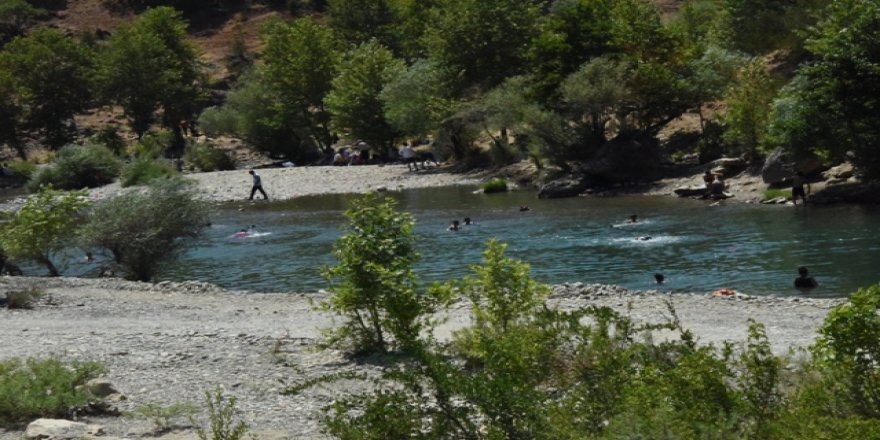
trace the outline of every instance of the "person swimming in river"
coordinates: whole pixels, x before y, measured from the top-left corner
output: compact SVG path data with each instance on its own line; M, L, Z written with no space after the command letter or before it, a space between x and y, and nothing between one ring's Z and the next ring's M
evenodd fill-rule
M519 211L521 212L530 211L530 208L526 205L522 205L519 207Z
M628 223L638 223L638 217L636 214L632 214L629 218L629 219Z
M802 266L798 268L799 275L794 281L794 286L799 289L810 289L818 287L818 283L813 277L809 276L807 267Z
M655 284L661 285L664 284L665 278L663 274L659 273L656 273L654 274Z
M641 241L648 241L653 239L653 237L649 236L641 236L636 239L636 240Z
M452 231L458 231L461 229L460 224L458 220L453 220L451 224L447 229L447 230Z
M463 221L464 221L464 225L472 225L473 223L470 217L465 217Z

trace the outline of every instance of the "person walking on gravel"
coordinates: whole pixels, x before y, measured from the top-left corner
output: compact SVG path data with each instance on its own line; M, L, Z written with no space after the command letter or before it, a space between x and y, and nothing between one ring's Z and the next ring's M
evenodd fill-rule
M255 194L258 190L263 196L264 200L268 200L268 196L262 187L261 179L259 175L253 170L249 170L249 174L253 177L253 184L250 195L249 200L253 200Z

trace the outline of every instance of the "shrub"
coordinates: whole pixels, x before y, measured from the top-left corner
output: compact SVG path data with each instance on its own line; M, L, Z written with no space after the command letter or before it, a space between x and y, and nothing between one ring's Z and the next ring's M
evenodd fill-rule
M121 164L109 149L100 145L68 145L60 150L54 163L35 172L32 176L29 186L33 192L43 186L50 185L59 189L71 190L96 187L110 183L119 175Z
M34 288L21 291L10 291L6 293L6 304L8 309L31 309L35 301L37 301L45 296L45 292Z
M813 349L815 362L825 378L824 387L830 391L831 401L827 404L830 410L876 419L880 418L880 367L877 362L880 357L880 317L876 314L880 305L880 284L858 291L851 296L849 303L837 307L831 311L819 331L820 335Z
M126 144L125 139L118 133L119 127L115 125L107 125L99 130L91 139L96 144L102 145L106 147L116 155L121 155L124 151Z
M225 151L218 149L210 142L195 142L187 145L184 160L192 164L204 172L216 171L233 170L236 168L235 160Z
M395 211L396 202L390 198L381 198L370 192L352 202L345 214L348 220L347 233L335 243L333 253L338 261L338 265L324 269L324 275L330 284L329 290L334 293L320 308L343 316L348 321L330 335L330 345L343 344L356 353L385 352L392 344L404 349L415 344L421 330L428 325L428 318L443 299L434 292L418 293L412 264L419 259L415 247L414 222L409 214Z
M37 168L37 166L34 162L30 161L21 160L17 160L6 164L7 168L14 176L18 176L26 178L30 178Z
M84 385L89 380L103 373L104 367L94 362L74 362L66 363L57 358L41 359L28 359L24 361L16 358L0 361L0 428L14 428L40 417L57 418L71 417L74 411L86 407L97 400Z
M156 433L162 433L170 430L175 426L174 420L182 417L186 417L191 420L192 416L199 410L191 404L174 404L167 406L163 406L157 403L152 402L137 408L131 413L126 415L134 417L140 417L149 419L153 422Z
M174 168L170 161L163 159L155 159L147 157L137 157L128 163L123 169L121 175L121 185L125 187L148 184L155 179L171 177L179 174Z
M156 159L163 156L166 149L172 145L173 139L173 134L169 131L162 131L158 132L151 132L144 135L139 142L133 145L129 149L129 154L135 158L152 159Z
M502 178L494 178L482 184L482 188L484 193L492 193L505 192L508 190L507 181Z
M89 205L84 193L80 192L62 193L54 190L50 187L43 187L39 193L31 197L15 214L11 221L0 226L0 247L11 259L31 259L45 266L51 276L59 276L60 272L52 261L53 255L62 249L73 236L80 211Z
M81 235L82 245L89 247L100 247L109 251L117 264L123 268L129 278L144 281L150 280L164 266L172 262L200 235L202 230L209 221L209 206L207 202L197 200L190 183L181 179L163 179L153 181L146 191L134 191L99 203L91 214L90 220L84 227Z
M234 415L236 400L235 396L226 397L219 388L213 393L205 392L205 402L207 406L208 420L209 425L207 428L201 425L196 429L199 440L241 440L247 433L250 427L247 423L240 421L236 423Z

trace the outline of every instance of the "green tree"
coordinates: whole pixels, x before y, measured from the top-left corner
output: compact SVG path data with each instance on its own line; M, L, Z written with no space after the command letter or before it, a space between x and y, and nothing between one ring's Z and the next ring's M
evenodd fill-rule
M191 183L178 179L159 179L152 181L146 192L134 191L100 202L91 213L89 221L80 232L83 246L104 248L111 253L115 261L126 273L128 278L148 282L159 272L170 264L200 236L201 232L209 222L210 207L207 202L197 200Z
M244 138L250 146L275 158L285 158L298 163L307 163L315 158L316 148L309 134L309 128L301 117L283 119L283 113L278 110L283 106L277 101L278 96L270 87L269 82L263 79L259 69L243 76L228 96L226 103L220 107L211 107L202 112L199 118L200 127L208 133L231 134Z
M435 9L425 36L428 57L439 66L443 66L460 92L473 85L488 89L500 84L506 77L524 73L527 53L524 49L537 33L537 19L538 10L536 2L515 0L452 0L439 3Z
M342 316L347 320L342 327L334 331L330 340L331 345L345 344L356 353L384 352L391 347L410 349L417 345L420 332L430 326L430 318L444 298L438 291L419 292L412 266L419 258L415 248L416 237L413 232L414 223L410 215L395 211L396 202L390 198L380 198L371 192L352 202L345 215L348 220L347 232L335 243L333 253L338 261L338 265L324 269L324 274L329 282L332 295L320 308Z
M78 224L79 212L90 204L83 192L73 192L65 193L54 190L50 187L44 187L27 201L15 214L11 220L0 228L0 246L11 259L29 259L43 265L48 269L50 276L60 276L60 272L53 261L53 256L69 243Z
M405 68L404 63L394 58L391 52L376 41L372 40L359 46L347 54L339 68L339 74L332 80L332 89L326 97L326 104L331 113L334 127L338 130L350 130L353 136L360 138L379 148L380 153L384 156L390 151L398 134L385 118L385 114L380 95L385 86L400 75Z
M73 115L89 107L92 94L90 84L93 68L93 55L85 46L55 30L41 28L24 37L15 38L0 53L0 71L6 71L12 81L11 85L17 102L24 114L22 118L27 128L42 130L49 145L57 148L69 141L74 130Z
M447 90L439 67L426 60L418 60L387 83L379 96L385 111L385 117L392 127L404 135L415 137L422 137L438 129L443 119L447 117L453 105L448 96Z
M769 73L765 62L759 59L754 59L740 70L737 81L729 89L724 98L729 108L723 118L726 125L724 135L725 140L734 145L733 151L738 152L754 160L758 154L758 148L762 143L769 122L771 105L778 89L777 81L773 79Z
M178 145L183 146L178 122L192 117L197 106L201 91L202 75L195 49L186 39L186 25L176 10L167 6L150 9L139 17L133 24L118 29L100 55L98 79L107 100L122 107L130 121L131 127L140 138L155 120L155 111L162 110L161 124L173 131Z
M843 159L849 150L854 153L853 162L864 176L871 179L880 177L880 105L876 97L880 92L880 4L851 0L836 0L831 3L807 43L807 48L817 60L799 69L797 78L783 91L781 99L776 102L773 120L767 142L768 146L781 146L797 151L813 151L835 160Z
M46 10L32 5L27 0L0 0L0 48L12 38L23 34L26 29L36 20L43 17L47 14Z
M553 95L561 81L590 59L612 51L611 38L612 0L560 0L552 3L548 14L541 19L540 34L532 40L528 54L531 70L545 96Z
M17 101L13 86L13 79L9 73L0 69L0 144L7 144L17 152L21 159L27 159L25 147L21 139L20 131L22 110Z
M392 29L396 18L392 4L393 0L328 0L328 13L331 25L342 38L354 45L359 45L374 39L384 45L393 44Z
M302 126L303 135L310 137L325 153L329 153L334 139L329 126L329 112L325 108L324 98L331 89L331 82L337 71L338 44L330 29L320 25L310 18L301 18L288 25L277 22L267 28L265 35L266 46L263 57L266 62L262 70L262 78L274 95L276 101L274 110L278 112L278 118L283 125L287 121L298 121L291 126Z

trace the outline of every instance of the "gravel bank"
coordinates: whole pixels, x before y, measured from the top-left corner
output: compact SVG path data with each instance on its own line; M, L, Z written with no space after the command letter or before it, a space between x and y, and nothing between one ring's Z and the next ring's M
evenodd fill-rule
M146 284L111 279L37 278L0 278L0 293L32 287L44 288L53 301L30 310L0 310L0 359L55 354L69 358L97 360L106 364L110 381L128 398L117 405L124 412L154 402L165 405L189 402L202 406L204 392L219 387L236 396L242 415L263 439L299 438L308 439L322 438L318 421L323 406L360 384L342 383L318 386L294 397L279 394L287 385L339 371L378 371L378 366L351 362L336 352L312 350L321 330L333 325L332 317L313 311L308 298L321 298L320 294L235 292L198 282ZM664 294L657 292L635 292L614 286L575 284L555 285L551 303L564 309L594 304L610 306L627 313L638 321L658 321L667 314L666 300L672 303L682 323L706 343L745 340L748 317L765 324L775 352L785 354L790 348L809 345L827 312L843 299L765 298L715 298L702 294ZM89 421L104 425L108 436L131 438L153 438L151 422L126 418L98 418ZM437 331L441 339L470 321L465 302L461 302L450 311L449 321ZM21 439L21 432L0 432L0 440ZM169 434L170 438L195 438L192 430Z
M362 193L379 190L398 190L459 185L477 185L480 179L475 174L453 174L434 168L417 172L408 171L406 165L372 165L335 167L326 166L259 169L255 171L261 176L263 186L271 200L284 200L309 195L355 193ZM247 199L250 193L252 179L246 170L188 174L187 177L195 181L198 187L198 192L204 199L218 202L239 201ZM117 182L91 191L93 198L98 199L114 195L122 189Z

